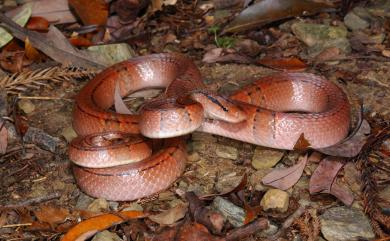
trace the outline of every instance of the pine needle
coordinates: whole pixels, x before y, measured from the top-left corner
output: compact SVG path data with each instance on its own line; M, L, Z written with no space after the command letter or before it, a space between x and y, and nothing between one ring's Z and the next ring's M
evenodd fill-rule
M58 83L64 81L68 81L72 79L87 78L92 78L96 74L96 70L85 69L73 67L66 68L60 67L51 67L49 68L39 69L31 71L25 71L6 76L0 79L0 89L5 90L9 94L19 94L26 91L30 89L37 89L42 86L48 86L52 83Z

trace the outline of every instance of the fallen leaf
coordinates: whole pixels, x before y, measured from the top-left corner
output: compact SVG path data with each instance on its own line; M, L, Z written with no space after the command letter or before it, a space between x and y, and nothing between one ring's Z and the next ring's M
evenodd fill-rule
M130 21L134 21L137 17L139 12L149 5L149 0L117 0L111 5L111 9L116 12L121 22L125 23L129 23Z
M329 156L321 161L319 165L316 169L312 175L310 179L309 188L310 193L312 194L320 192L324 192L324 191L329 193L332 185L337 175L337 174L344 164L345 163L341 162L342 158L333 157Z
M365 120L362 120L361 124L357 127L355 131L352 132L352 134L342 141L336 145L316 150L319 151L325 154L334 156L349 157L353 157L359 154L359 153L366 142L368 137L367 134L369 134L371 130L369 123Z
M26 24L31 15L31 4L26 4L21 8L19 10L12 19L13 23L16 22L18 25L23 26ZM7 44L9 42L13 39L13 36L4 29L5 28L0 27L0 48Z
M49 21L42 17L31 17L28 22L26 26L27 29L42 32L47 32L49 27Z
M188 203L180 203L174 207L158 214L154 215L150 215L149 218L151 220L162 225L170 225L176 222L184 217L187 212L188 208Z
M221 55L223 51L223 49L221 48L215 48L206 52L203 57L202 61L206 63L215 63L216 61Z
M123 100L120 93L119 81L116 81L116 83L114 93L114 102L115 110L117 113L124 114L132 114L132 113L126 105Z
M76 36L71 36L71 39L70 37L69 41L73 46L80 47L88 47L92 45L92 41L84 37L78 35Z
M264 58L257 61L258 63L267 67L268 67L279 70L298 71L302 71L306 69L307 65L299 59L295 57L292 57L288 58L283 58L279 59L271 58Z
M237 185L233 187L229 190L226 191L222 193L211 194L207 194L200 197L198 198L202 200L210 199L212 197L219 196L223 196L228 195L228 194L237 192L244 189L247 183L247 175L245 172L241 179L241 180Z
M49 206L40 206L40 208L39 209L34 211L34 213L37 218L40 222L48 223L52 227L53 227L57 224L63 223L69 216L70 215L69 210L65 209L65 208Z
M271 186L282 190L286 190L291 187L298 181L302 174L308 159L307 155L303 156L300 156L298 160L299 160L298 163L288 168L278 169L273 170L273 171L265 176L262 180L263 184Z
M171 5L175 5L177 1L178 0L152 0L151 3L151 9L152 13L156 12L157 11L161 11L163 7L164 6Z
M108 4L103 0L69 0L69 4L76 12L82 21L85 25L94 25L94 24L103 26L104 24L105 26L108 16Z
M33 61L38 62L42 59L42 57L39 52L39 51L34 48L31 44L29 39L27 38L26 37L25 44L25 56L29 59Z
M304 151L306 150L311 146L308 140L305 138L304 133L302 133L297 141L294 146L293 150L300 151Z
M339 48L335 47L331 47L324 50L315 57L316 61L319 62L323 62L336 59L340 57L341 51Z
M40 16L48 20L46 21L53 22L56 24L71 23L76 22L76 19L69 9L68 0L35 0L28 3L31 4L32 11L31 16L35 17ZM25 6L23 5L19 7L10 11L13 14Z
M110 227L124 222L128 220L133 219L142 218L146 216L143 212L135 211L124 211L114 214L105 214L90 218L76 225L69 230L63 237L60 241L82 241L87 239L91 237L96 233L104 230Z
M200 240L205 241L222 241L226 239L210 234L207 228L201 224L194 222L186 222L180 229L175 240L182 241L196 241Z
M243 11L230 23L225 27L223 33L230 33L239 32L251 29L260 27L268 23L282 19L288 18L296 16L307 15L311 15L323 11L333 6L328 5L328 4L306 0L263 0L247 8Z
M23 67L28 66L32 62L26 58L25 59L25 55L24 51L14 51L10 52L5 50L2 50L0 56L0 64L2 68L12 73L22 72L23 68Z
M329 156L320 162L319 166L315 170L310 179L309 188L310 194L321 193L326 193L331 194L336 197L340 200L346 205L351 205L354 199L353 194L345 187L343 187L336 182L337 175L340 169L344 166L343 159L338 157L333 157Z
M8 143L8 131L6 127L5 128L4 123L3 120L0 124L0 154L5 154L6 152L7 147Z
M24 40L28 37L34 47L38 49L54 60L65 65L70 65L89 68L102 68L107 65L95 56L91 57L88 53L74 49L72 45L69 42L58 29L51 25L48 33L40 33L28 30L19 26L10 19L3 14L0 13L0 19L1 25L5 25L12 33L15 37L19 39Z

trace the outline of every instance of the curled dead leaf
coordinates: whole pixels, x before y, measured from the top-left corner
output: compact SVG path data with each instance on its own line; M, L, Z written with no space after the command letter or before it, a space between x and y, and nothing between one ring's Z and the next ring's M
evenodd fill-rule
M162 225L170 225L176 222L184 217L187 212L188 208L188 203L180 203L174 207L158 214L154 215L150 215L149 218L151 220Z

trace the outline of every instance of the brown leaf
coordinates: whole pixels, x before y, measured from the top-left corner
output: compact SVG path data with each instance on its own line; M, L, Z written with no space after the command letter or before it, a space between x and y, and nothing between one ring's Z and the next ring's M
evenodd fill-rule
M206 227L200 224L187 222L181 228L177 236L176 240L181 241L200 241L198 240L207 241L222 241L226 239L224 239L210 234Z
M152 13L153 13L157 11L161 11L164 5L166 6L169 5L175 5L177 1L178 0L151 0L151 9Z
M119 18L122 22L127 23L130 21L134 21L137 17L138 13L143 9L148 6L149 2L149 0L118 0L113 3L112 8L117 14Z
M33 61L39 62L42 58L42 57L39 52L39 51L34 48L31 44L29 38L26 38L25 43L25 56L29 59Z
M116 225L131 219L135 219L145 217L145 215L143 212L135 211L123 211L116 214L105 214L94 217L84 221L76 225L69 230L63 237L61 241L82 241L87 239L92 236L96 233L104 230L114 225Z
M337 175L339 171L344 165L342 158L329 156L320 162L319 166L315 170L310 179L309 188L310 194L321 193L326 193L331 194L336 197L340 200L346 205L351 205L354 199L353 194L345 187L343 187L336 182Z
M304 133L302 133L297 141L294 146L293 150L300 151L304 151L308 149L311 145L308 140L304 137Z
M42 17L31 17L27 23L26 26L27 29L42 32L47 32L49 27L49 21Z
M126 105L123 100L121 96L120 91L119 81L116 81L116 83L114 93L114 103L115 109L117 113L126 114L132 114L132 113Z
M0 125L0 154L5 154L6 152L7 147L8 143L8 131L6 127L4 126L4 122L1 122Z
M57 224L63 223L69 216L70 214L68 210L64 208L60 208L51 206L41 206L39 210L35 210L34 213L37 218L40 222L48 223L53 227Z
M291 57L289 58L283 58L279 59L269 58L265 58L258 60L258 63L265 66L275 69L281 70L296 71L302 71L306 69L307 67L308 66L299 59L295 57Z
M329 193L331 189L331 187L337 175L337 174L344 164L340 162L342 159L335 157L328 157L324 159L323 159L312 175L310 179L309 188L310 193L312 194L325 191L325 192Z
M264 0L260 1L241 12L233 21L226 26L223 32L225 33L230 32L239 32L251 29L260 27L268 23L282 19L293 17L295 16L308 15L314 14L325 10L330 8L331 6L327 4L305 0Z
M285 190L291 187L298 181L302 174L308 159L307 155L303 156L300 156L298 163L288 168L278 169L273 170L273 171L265 176L262 180L263 184L267 185L283 190Z
M215 63L220 56L222 55L223 49L221 48L215 48L206 52L203 57L202 61L206 63Z
M24 40L28 37L34 47L38 49L56 61L65 65L70 65L83 67L90 68L103 68L106 64L100 60L95 56L90 55L86 52L79 51L73 48L72 46L58 29L51 25L48 33L40 33L32 31L26 29L21 27L14 22L3 14L0 13L0 20L5 27L10 30L15 37L19 39Z
M339 48L335 47L331 47L324 50L315 57L316 61L321 62L323 62L336 59L340 57L341 51Z
M73 46L80 47L88 47L92 45L92 44L91 40L88 39L84 37L78 35L76 36L72 36L69 40L69 41Z
M103 0L69 0L69 4L76 12L82 21L85 25L94 25L94 24L103 26L104 24L105 26L108 16L108 4Z
M325 154L334 156L349 157L353 157L359 154L359 153L366 142L368 137L367 134L369 134L371 130L369 123L365 120L363 120L360 126L358 126L356 130L352 132L352 134L336 145L320 149L316 149L319 151Z
M25 56L24 51L14 51L10 52L6 50L2 50L0 56L0 64L2 68L12 73L14 73L21 72L26 63L25 60Z
M187 212L188 208L188 203L180 203L174 207L161 213L154 215L149 216L149 219L153 221L162 225L170 225L176 222L184 217Z
M53 22L57 24L70 23L76 22L76 19L72 13L70 12L68 4L68 0L36 0L28 2L31 4L32 12L32 17L42 17L46 19L50 22ZM10 15L12 15L25 5L23 5L10 11Z

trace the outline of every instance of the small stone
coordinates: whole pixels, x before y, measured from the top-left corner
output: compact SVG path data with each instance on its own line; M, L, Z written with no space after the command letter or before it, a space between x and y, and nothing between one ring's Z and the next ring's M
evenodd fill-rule
M243 178L242 176L237 176L236 173L230 173L230 174L220 177L219 177L217 182L215 185L215 187L219 194L220 193L224 193L228 192L232 190L239 185Z
M188 162L192 163L197 162L200 158L199 153L195 152L192 152L192 153L188 155L187 160L188 158Z
M269 221L268 224L268 228L262 231L258 234L259 237L264 238L268 238L277 233L278 229L278 226L274 223Z
M230 146L223 145L219 144L216 148L216 154L218 157L230 159L235 160L238 158L238 152L237 148Z
M269 189L269 187L267 186L262 185L262 180L269 172L270 174L270 169L259 169L250 176L249 181L250 185L253 186L256 191L264 191Z
M349 12L344 18L344 22L347 27L353 31L358 30L365 29L369 27L370 26L369 22L363 19L357 15L352 11L353 12Z
M88 207L94 200L95 199L91 197L81 192L80 191L80 195L78 197L75 208L80 210L84 210L88 208Z
M88 47L87 51L89 52L98 59L103 60L106 64L111 65L128 59L135 56L134 50L127 44L125 43L121 43L117 44L113 44L101 45L92 46Z
M256 147L252 160L252 165L256 170L263 169L268 169L274 166L280 161L284 154L284 152L276 150L271 149L267 149L260 147Z
M117 211L118 211L119 203L114 201L109 201L108 204L109 202L109 206L110 210Z
M50 135L41 129L32 127L29 127L27 131L23 137L23 140L28 143L32 143L37 145L43 149L54 153L59 145L60 143L60 139L56 137L54 137Z
M266 192L261 201L260 204L263 208L266 211L270 209L272 209L278 211L282 213L287 211L288 210L289 200L289 195L287 192L277 189L271 189Z
M103 231L98 233L93 237L92 241L123 241L117 234L109 232L110 231L105 230Z
M130 205L123 209L125 211L142 211L144 210L142 206L138 203L134 202L130 204Z
M70 143L73 139L77 137L77 134L71 126L67 126L69 127L65 127L62 131L61 135L65 138L68 143Z
M35 105L30 101L32 100L27 99L23 99L18 102L18 106L25 114L29 114L33 112L35 109Z
M204 152L206 148L206 144L204 142L200 141L193 141L192 144L192 150L195 151L200 152Z
M229 201L225 199L218 196L213 200L212 206L213 208L221 213L223 217L227 219L234 227L239 227L244 225L244 223L246 215L244 209L235 205Z
M342 241L364 239L372 240L375 236L372 230L372 228L368 219L362 211L353 208L343 207L335 207L327 210L320 216L321 226L321 231L326 240L331 241Z
M89 211L96 212L100 212L105 211L109 209L109 205L107 201L107 200L100 198L99 199L95 199L92 203L89 204L87 208Z

